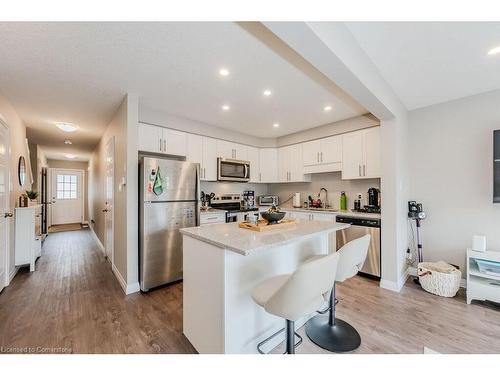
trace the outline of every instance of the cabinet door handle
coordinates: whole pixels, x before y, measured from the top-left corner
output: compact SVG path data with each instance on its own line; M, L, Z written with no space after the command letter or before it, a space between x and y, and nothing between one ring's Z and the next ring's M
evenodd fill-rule
M160 137L159 142L159 151L162 151L162 140Z
M261 181L262 180L260 171L259 173L259 181Z
M358 165L358 173L360 177L361 175L361 165Z
M323 162L323 154L321 151L321 162Z
M317 154L317 161L319 164L319 151Z
M365 172L366 168L366 165L363 165L363 176L366 176L366 170Z
M167 151L166 146L166 140L164 139L163 141L164 147L163 151L166 152Z

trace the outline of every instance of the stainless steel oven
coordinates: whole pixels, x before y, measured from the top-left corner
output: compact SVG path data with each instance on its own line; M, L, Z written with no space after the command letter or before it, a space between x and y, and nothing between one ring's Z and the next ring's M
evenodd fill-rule
M238 160L222 158L218 158L218 180L221 181L246 182L250 181L250 162Z
M341 216L337 216L335 221L339 222L352 224L349 228L343 230L337 233L336 240L338 250L345 244L353 240L361 237L367 234L371 234L371 240L366 260L360 272L360 273L377 279L381 279L381 242L380 229L381 223L380 219L373 218L365 218Z

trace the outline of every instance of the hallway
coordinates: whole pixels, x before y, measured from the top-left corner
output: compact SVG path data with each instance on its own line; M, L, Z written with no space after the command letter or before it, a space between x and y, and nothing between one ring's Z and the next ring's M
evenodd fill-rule
M0 295L0 348L48 348L58 353L193 353L194 349L182 334L182 283L150 292L146 295L138 293L129 296L125 296L107 261L95 243L89 230L51 233L45 241L42 256L36 264L36 272L30 274L26 268L21 269L12 282Z

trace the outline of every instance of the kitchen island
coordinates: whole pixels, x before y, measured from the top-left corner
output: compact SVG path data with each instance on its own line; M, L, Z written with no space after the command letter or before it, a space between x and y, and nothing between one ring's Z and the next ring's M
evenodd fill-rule
M285 320L267 313L252 300L251 295L253 288L261 282L276 275L293 273L298 265L313 255L328 253L330 246L329 241L335 240L334 232L347 228L349 224L318 221L299 221L291 227L260 232L239 228L237 223L228 223L181 229L183 236L183 332L199 353L257 353L256 347L259 342L285 326ZM268 342L263 350L270 350L284 338L279 336ZM296 330L305 323L310 316L296 322Z

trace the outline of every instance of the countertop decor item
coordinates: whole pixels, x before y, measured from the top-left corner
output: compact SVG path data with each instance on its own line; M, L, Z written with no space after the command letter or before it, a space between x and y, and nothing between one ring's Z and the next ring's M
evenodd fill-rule
M36 201L39 194L37 191L32 190L28 190L27 189L26 194L31 201Z
M255 224L248 222L242 222L237 225L241 228L260 232L277 229L285 229L296 224L296 221L293 219L286 219L282 220L278 223L272 224L266 220L261 219Z
M276 224L285 217L286 213L287 212L274 211L272 212L262 212L261 214L262 218L266 220L270 226Z

